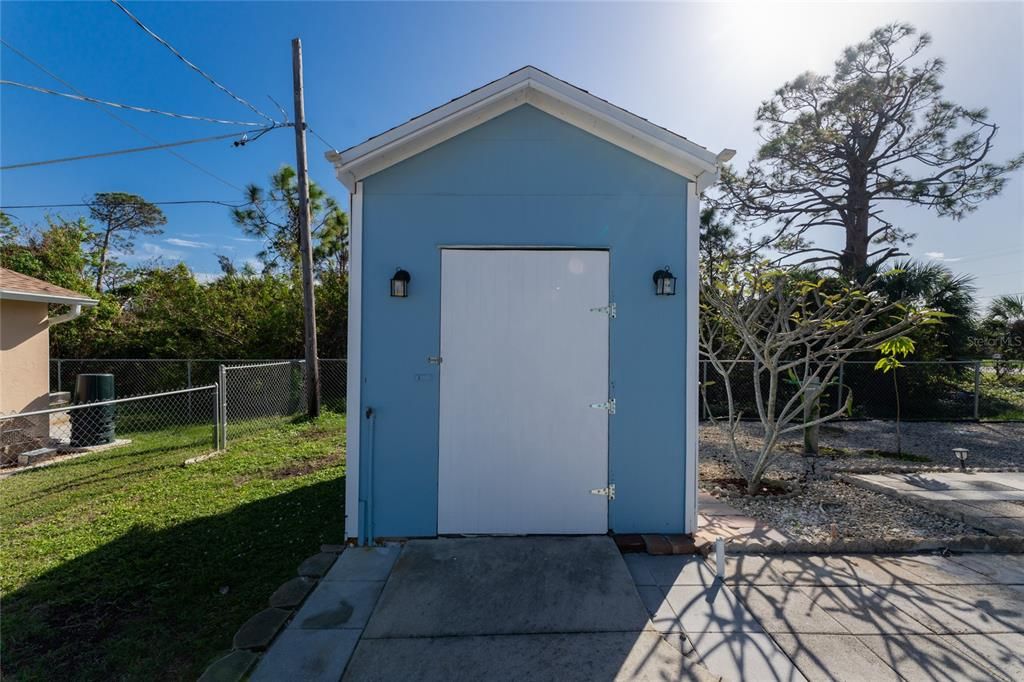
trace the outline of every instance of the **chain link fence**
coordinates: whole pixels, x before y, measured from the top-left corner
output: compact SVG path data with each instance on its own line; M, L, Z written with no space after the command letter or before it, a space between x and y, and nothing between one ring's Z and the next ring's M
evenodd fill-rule
M106 373L114 375L116 395L124 397L162 392L218 383L220 366L232 367L302 361L297 359L107 359L88 358L84 359L51 359L50 364L50 392L73 392L77 375L88 373ZM346 363L344 359L320 358L321 398L324 409L340 413L345 413L346 383Z
M161 393L55 407L47 409L0 416L0 465L29 464L57 455L74 453L96 448L133 445L133 452L138 453L148 448L173 449L210 449L216 447L218 423L217 414L217 385L207 385Z
M71 391L79 374L113 373L116 399L70 405L70 396L64 397L64 403L47 409L0 416L0 465L27 464L59 454L72 453L86 448L122 446L136 440L153 441L165 449L201 446L221 451L232 440L256 434L306 414L306 376L304 360L282 360L263 362L200 360L74 360L58 359L51 361L52 392ZM338 359L320 359L322 410L345 413L346 361ZM205 385L193 385L200 378L206 380Z
M229 440L259 432L306 413L306 377L304 361L279 361L268 363L229 366L223 366L220 370L220 385L223 399L221 421L224 425L222 448L226 447Z
M841 409L848 395L852 397L852 407L846 419L896 419L898 394L900 417L905 420L936 421L988 420L995 421L1024 421L1024 364L1013 367L1002 361L998 375L993 361L967 361L904 361L904 367L888 374L874 369L875 361L848 361L843 363L830 385L825 387L821 399L823 411ZM740 361L730 375L735 409L748 418L756 418L753 367L751 361ZM701 396L700 417L707 420L709 412L718 417L727 413L727 402L722 379L708 361L701 361L700 370L707 397ZM783 381L779 388L779 398L784 404L795 392L795 386ZM767 395L768 381L764 374L761 379L763 395Z

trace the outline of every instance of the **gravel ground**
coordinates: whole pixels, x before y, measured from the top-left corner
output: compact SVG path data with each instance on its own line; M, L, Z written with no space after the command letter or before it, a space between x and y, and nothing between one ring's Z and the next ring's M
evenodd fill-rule
M957 462L950 451L954 447L966 447L969 451L968 465L983 467L1024 467L1024 423L912 422L902 424L904 453L928 458L929 462L914 462L892 458L864 456L864 450L895 451L895 423L882 421L833 423L823 426L819 438L820 446L844 451L842 455L822 458L822 462L828 469L839 470L850 467L890 466L894 465L927 468L934 466L955 466ZM727 438L716 426L705 422L700 425L701 459L731 458ZM778 465L781 470L803 470L804 462L799 453L802 446L802 434L796 431L782 445L791 455L783 456ZM740 446L752 453L760 443L761 426L757 423L748 422L741 425Z
M743 513L760 520L800 541L821 542L833 540L907 540L918 541L967 535L986 535L959 522L893 498L829 479L810 481L794 497L728 497L723 500ZM700 468L702 487L716 478L728 478L737 475L730 464L702 458ZM782 478L794 478L791 474Z

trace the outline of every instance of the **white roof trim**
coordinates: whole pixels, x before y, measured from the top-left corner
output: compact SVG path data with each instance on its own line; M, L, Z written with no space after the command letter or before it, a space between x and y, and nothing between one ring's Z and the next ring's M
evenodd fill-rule
M699 192L717 180L719 160L714 153L678 135L533 67L525 67L390 130L342 152L328 152L326 156L334 165L339 180L351 190L356 182L519 106L527 103L590 133L696 182Z
M40 293L34 293L5 289L0 289L0 300L6 300L72 305L93 306L97 304L97 300L84 297L71 297Z

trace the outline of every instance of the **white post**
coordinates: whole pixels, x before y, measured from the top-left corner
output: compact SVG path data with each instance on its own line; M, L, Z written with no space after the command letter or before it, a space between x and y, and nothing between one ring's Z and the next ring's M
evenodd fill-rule
M718 537L715 542L716 566L716 577L720 580L724 580L725 574L725 543L724 538Z

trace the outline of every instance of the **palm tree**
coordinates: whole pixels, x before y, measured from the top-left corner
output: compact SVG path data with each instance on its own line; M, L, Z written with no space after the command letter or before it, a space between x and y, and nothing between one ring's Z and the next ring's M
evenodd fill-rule
M911 335L917 343L917 357L922 360L959 358L969 354L971 340L976 331L977 319L974 295L976 291L973 276L953 273L948 267L939 263L923 263L907 260L895 264L893 269L879 277L882 291L890 301L905 300L918 306L943 313L950 317L945 317L942 324L920 329Z
M1024 365L1015 361L1024 360L1024 295L1003 295L995 298L991 303L984 326L992 343L998 350L995 366L997 380L1001 380L1016 370L1024 369Z

